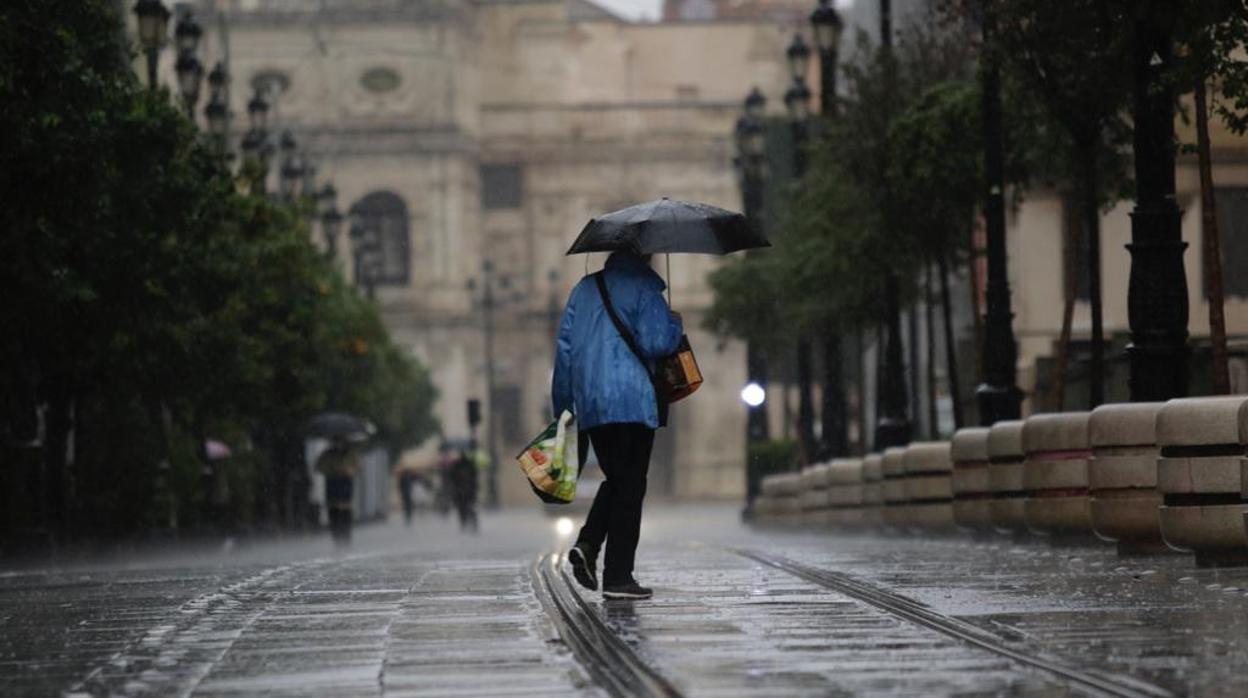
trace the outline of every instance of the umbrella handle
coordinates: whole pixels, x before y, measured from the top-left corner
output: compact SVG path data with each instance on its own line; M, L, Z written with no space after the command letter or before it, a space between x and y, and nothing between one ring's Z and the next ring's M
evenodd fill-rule
M667 289L669 309L670 310L672 306L672 287L670 261L670 254L665 254L667 285L666 283Z

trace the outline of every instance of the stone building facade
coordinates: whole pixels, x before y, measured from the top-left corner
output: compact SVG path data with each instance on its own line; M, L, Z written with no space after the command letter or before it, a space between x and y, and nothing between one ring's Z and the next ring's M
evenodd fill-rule
M376 294L392 334L429 367L440 393L438 412L448 437L468 435L465 400L486 397L486 323L493 332L495 390L484 418L493 421L504 502L528 503L532 498L509 459L549 418L549 388L556 317L573 284L603 263L603 256L565 257L564 252L591 215L664 195L738 208L730 133L745 93L757 84L777 103L786 81L783 53L793 29L773 16L698 22L629 23L585 0L208 0L194 6L206 30L203 60L208 66L228 52L238 133L255 83L272 86L271 132L289 129L317 167L317 178L334 182L341 210L357 204L383 233L384 278ZM672 305L682 313L708 382L697 395L673 409L672 425L658 440L651 481L655 493L683 497L739 497L744 487L744 410L736 395L744 379L744 348L699 329L710 296L705 279L718 262L711 258L678 255L670 260ZM481 303L488 283L494 303L487 309Z

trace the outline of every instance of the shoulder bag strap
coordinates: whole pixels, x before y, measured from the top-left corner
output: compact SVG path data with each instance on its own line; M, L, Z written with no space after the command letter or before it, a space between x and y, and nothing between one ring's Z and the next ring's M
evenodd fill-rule
M653 380L653 376L649 368L649 364L639 349L632 334L614 309L603 274L599 273L594 274L597 286L605 308L609 317L626 344L638 359L649 377Z

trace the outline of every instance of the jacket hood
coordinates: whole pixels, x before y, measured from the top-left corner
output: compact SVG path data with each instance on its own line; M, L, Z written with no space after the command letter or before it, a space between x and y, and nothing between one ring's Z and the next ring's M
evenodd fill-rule
M607 269L641 277L646 281L655 285L661 291L667 288L666 284L660 275L647 263L639 256L626 252L617 251L612 253L608 258L604 266Z

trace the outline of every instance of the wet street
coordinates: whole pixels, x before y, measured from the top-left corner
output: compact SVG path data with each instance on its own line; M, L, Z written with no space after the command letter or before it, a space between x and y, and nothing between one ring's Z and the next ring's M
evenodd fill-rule
M647 693L662 695L1246 695L1248 685L1248 570L1197 570L1187 556L1116 558L1112 546L1052 547L1039 540L892 537L747 529L730 506L652 506L643 531L637 578L657 589L652 602L611 602L568 588L557 560L540 557L565 545L552 518L518 511L484 517L481 536L461 536L449 521L427 516L408 529L397 523L359 527L354 548L339 554L322 538L298 538L217 549L197 548L9 568L0 573L0 695L90 695L597 695Z

